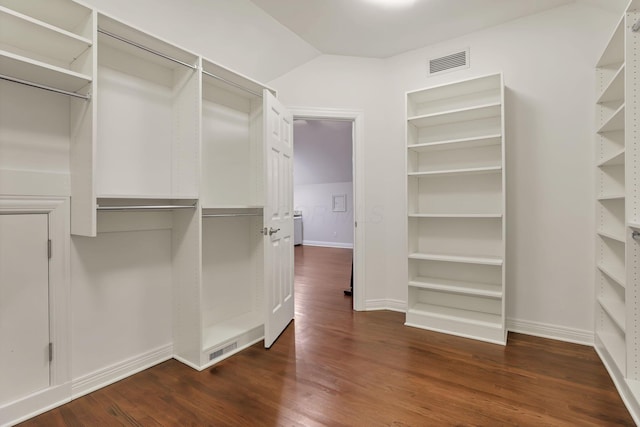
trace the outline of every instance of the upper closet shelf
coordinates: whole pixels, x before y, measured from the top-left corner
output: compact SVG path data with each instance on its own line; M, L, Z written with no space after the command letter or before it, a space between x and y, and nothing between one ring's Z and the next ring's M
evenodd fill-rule
M419 144L408 145L408 149L417 152L424 152L441 150L460 149L472 148L489 146L501 144L501 134L494 134L490 135L485 135L476 137L472 137L448 140Z
M418 172L412 172L408 173L409 176L418 177L439 176L462 175L488 174L495 173L499 173L503 170L501 166L492 166L490 167L468 168L461 169L443 170L430 171Z
M62 90L72 92L77 92L89 84L93 80L90 76L72 71L35 60L20 56L6 51L0 50L0 74L11 77Z
M598 133L602 133L623 130L625 125L625 106L623 103L602 126L598 131Z
M477 296L492 298L501 298L503 294L501 285L497 284L474 282L468 282L429 277L416 277L409 282L409 286L418 288L457 294Z
M418 116L408 118L408 122L413 125L420 128L442 125L453 123L476 120L494 117L499 117L501 113L501 103L492 103L483 105L465 108Z
M70 32L78 32L81 28L84 21L92 14L90 9L78 3L62 0L0 0L0 5L4 7L15 11L21 14L29 16L40 21L45 22Z
M11 10L0 6L0 43L6 47L14 48L59 61L68 66L88 48L93 45L91 40Z
M499 219L503 217L503 215L499 213L409 213L408 218L444 218L477 219L481 219L494 218Z
M603 89L602 93L598 99L597 103L600 104L620 100L624 100L624 81L625 67L623 63L620 67L612 79L607 86Z

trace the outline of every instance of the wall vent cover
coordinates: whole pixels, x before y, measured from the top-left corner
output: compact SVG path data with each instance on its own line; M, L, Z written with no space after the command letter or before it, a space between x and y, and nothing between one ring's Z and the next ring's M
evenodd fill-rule
M209 358L210 361L215 359L237 348L237 342L233 342L225 347L210 353Z
M428 75L431 76L437 74L468 68L470 65L469 48L442 56L431 58L428 59Z

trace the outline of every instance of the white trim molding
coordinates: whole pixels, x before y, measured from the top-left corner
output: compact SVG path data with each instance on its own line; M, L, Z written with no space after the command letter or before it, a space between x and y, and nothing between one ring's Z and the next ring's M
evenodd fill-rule
M371 299L366 301L365 309L366 311L387 310L404 313L406 313L407 307L406 301L390 299Z
M508 331L557 340L567 342L590 346L594 346L594 332L591 330L584 330L549 324L516 319L507 319L507 329Z
M354 285L353 296L353 309L359 311L367 310L367 304L365 300L366 291L365 266L365 220L366 216L365 197L365 169L364 154L365 146L364 123L364 112L360 110L310 107L288 107L296 119L324 119L345 120L353 122L353 165L354 169L353 176L354 193L353 197L354 221L353 259L354 263L353 281Z
M305 246L326 247L335 248L351 248L351 249L355 246L351 243L333 242L318 241L304 240L303 241L302 245Z
M71 389L73 400L80 397L142 371L172 358L173 358L173 345L169 344L150 351L114 364L85 375L76 379L73 379Z

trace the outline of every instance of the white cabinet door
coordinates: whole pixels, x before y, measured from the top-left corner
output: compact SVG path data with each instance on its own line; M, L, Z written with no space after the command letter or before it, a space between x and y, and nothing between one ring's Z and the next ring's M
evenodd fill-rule
M48 273L48 216L44 214L0 215L0 405L7 403L48 387L50 383L49 358L49 296Z
M265 131L265 142L266 204L264 211L265 243L264 247L265 269L265 295L267 306L265 321L265 347L269 348L294 317L293 228L293 124L292 116L268 91L264 90L264 113L266 118Z

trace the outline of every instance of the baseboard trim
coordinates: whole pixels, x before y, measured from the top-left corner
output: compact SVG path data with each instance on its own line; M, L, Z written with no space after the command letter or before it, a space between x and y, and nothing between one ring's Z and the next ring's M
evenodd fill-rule
M371 299L365 301L365 311L387 310L399 312L406 313L407 306L405 301L400 300L388 299Z
M546 338L583 345L594 346L594 335L593 331L577 329L554 325L517 319L507 319L507 329L508 331Z
M69 402L70 398L71 382L60 385L50 387L23 398L17 401L6 404L0 407L0 426L5 427L12 426L25 421Z
M303 240L302 245L305 246L327 247L338 248L346 248L353 249L353 244L351 243L332 242L318 241Z
M169 344L112 365L93 372L73 380L71 389L72 399L80 397L144 370L148 368L170 359L173 357L173 345Z

